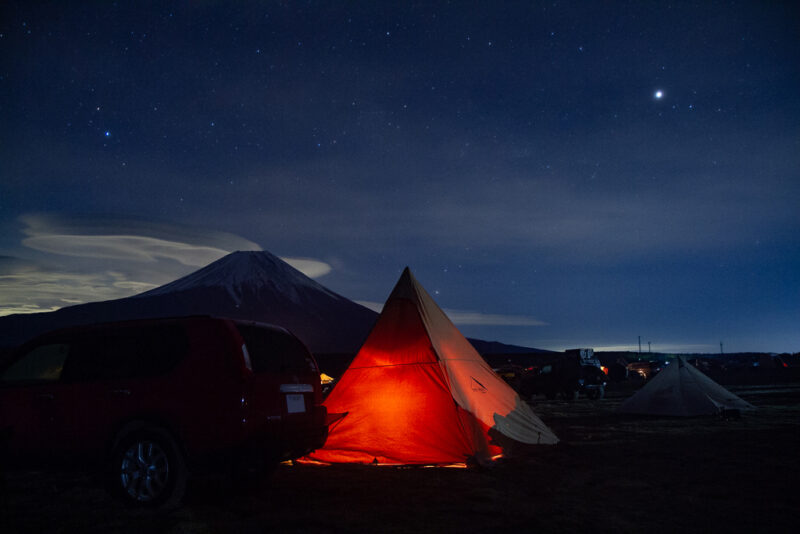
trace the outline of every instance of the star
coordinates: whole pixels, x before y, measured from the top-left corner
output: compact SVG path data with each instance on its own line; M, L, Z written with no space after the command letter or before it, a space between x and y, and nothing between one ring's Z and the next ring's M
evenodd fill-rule
M658 100L662 99L664 95L663 91L659 89L655 91L654 96L655 99Z
M107 130L107 131L104 132L104 136L106 137L110 137L111 136L111 132Z

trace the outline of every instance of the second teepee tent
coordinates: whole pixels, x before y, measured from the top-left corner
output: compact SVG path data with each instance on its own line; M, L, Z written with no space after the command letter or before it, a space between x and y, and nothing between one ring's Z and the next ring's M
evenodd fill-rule
M676 416L695 416L719 414L723 410L752 410L756 408L721 386L685 360L682 356L678 356L676 361L666 367L619 407L618 411L622 413L645 415Z

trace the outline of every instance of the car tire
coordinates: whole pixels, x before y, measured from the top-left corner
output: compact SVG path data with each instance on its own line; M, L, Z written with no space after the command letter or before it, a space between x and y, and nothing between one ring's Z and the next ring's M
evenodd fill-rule
M110 488L115 495L132 505L156 508L172 508L179 504L185 493L188 474L184 457L177 443L165 429L154 426L144 426L120 436L112 452L108 468L108 480Z

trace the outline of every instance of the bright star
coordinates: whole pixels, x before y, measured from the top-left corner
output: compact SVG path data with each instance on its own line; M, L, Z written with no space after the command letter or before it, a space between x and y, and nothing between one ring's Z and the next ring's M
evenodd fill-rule
M664 95L663 91L662 90L658 90L654 93L654 97L658 100L662 99Z
M105 131L104 133L105 137L110 137L111 133L110 131Z

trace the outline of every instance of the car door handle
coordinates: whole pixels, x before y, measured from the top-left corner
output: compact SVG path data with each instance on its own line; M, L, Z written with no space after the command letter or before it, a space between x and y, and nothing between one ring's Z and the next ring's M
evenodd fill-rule
M116 390L111 390L112 395L123 396L129 396L131 395L131 391L127 389L114 389Z

